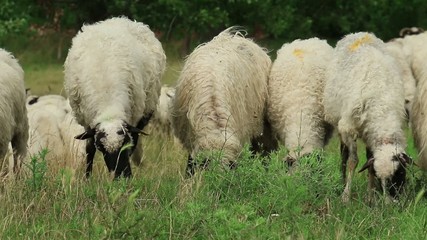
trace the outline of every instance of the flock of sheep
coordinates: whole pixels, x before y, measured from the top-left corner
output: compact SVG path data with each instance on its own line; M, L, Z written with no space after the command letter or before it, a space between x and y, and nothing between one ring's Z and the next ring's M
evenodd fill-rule
M406 168L414 162L405 152L406 142L403 126L406 120L410 119L417 148L420 152L418 166L427 170L427 153L424 149L427 141L427 120L424 116L427 104L423 99L427 92L427 48L422 46L427 40L427 35L420 28L404 29L400 37L385 43L372 33L362 32L345 35L333 48L324 40L313 38L284 44L278 52L276 60L272 62L266 51L235 28L228 28L208 42L197 47L186 59L175 88L161 86L161 81L166 65L166 57L161 44L147 25L119 17L84 26L74 38L65 63L65 91L68 99L56 95L34 96L26 94L22 69L10 53L0 49L0 82L3 87L0 91L0 117L3 124L3 133L0 138L0 157L4 157L11 145L14 160L9 171L18 172L23 162L44 148L50 149L52 158L69 154L77 163L86 161L86 176L90 175L96 148L102 153L108 170L116 177L132 175L130 157L136 164L141 161L143 150L137 139L147 125L153 125L153 130L175 135L189 152L187 174L194 174L195 168L206 166L212 153L220 152L221 164L233 168L244 144L251 144L253 150L264 154L276 149L279 143L284 145L288 151L285 161L294 168L300 158L325 147L335 128L340 136L342 171L345 187L342 197L343 201L350 200L352 179L358 163L356 140L360 138L366 144L367 161L360 171L368 170L370 200L377 181L380 189L390 199L395 200L404 187Z

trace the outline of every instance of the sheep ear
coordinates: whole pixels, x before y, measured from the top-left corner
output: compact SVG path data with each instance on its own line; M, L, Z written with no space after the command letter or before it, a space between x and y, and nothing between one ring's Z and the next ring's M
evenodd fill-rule
M91 128L93 129L90 129L84 132L83 133L76 136L75 135L75 139L82 140L88 139L89 138L93 138L95 134L95 129Z
M359 173L362 172L372 166L373 166L374 160L375 160L374 158L370 158L362 167L359 171Z
M39 97L33 96L35 97L33 97L28 101L28 105L32 105L38 102Z
M418 166L413 160L412 158L405 153L400 153L398 156L399 161L405 168L408 165L413 165Z
M143 134L141 135L148 135L148 134L139 129L139 128L131 126L128 126L127 129L129 133L134 133L139 135Z
M137 129L145 129L143 128L147 125L154 113L154 111L151 112L141 118L137 124Z

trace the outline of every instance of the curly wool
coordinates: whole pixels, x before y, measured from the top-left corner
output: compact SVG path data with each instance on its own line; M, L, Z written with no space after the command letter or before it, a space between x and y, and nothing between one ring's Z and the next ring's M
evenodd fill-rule
M251 139L261 134L263 129L263 123L267 93L267 82L268 74L271 64L271 60L265 51L251 40L246 38L234 28L230 28L223 31L211 41L197 47L188 57L178 80L173 107L174 111L172 121L175 134L194 158L200 151L223 150L224 161L234 161L245 143L249 143Z
M320 149L325 145L326 125L324 121L323 99L323 93L326 69L332 57L333 49L325 40L321 40L317 38L312 38L305 40L296 40L291 43L284 44L277 52L277 57L272 66L269 79L269 84L268 117L272 125L274 132L278 135L280 140L289 151L289 155L295 159L299 156L312 152L315 149Z

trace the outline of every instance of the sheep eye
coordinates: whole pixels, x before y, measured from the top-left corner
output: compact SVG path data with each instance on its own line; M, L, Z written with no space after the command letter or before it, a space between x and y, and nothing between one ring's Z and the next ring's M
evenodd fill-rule
M124 131L123 130L119 130L118 132L117 130L117 134L122 135L124 135Z

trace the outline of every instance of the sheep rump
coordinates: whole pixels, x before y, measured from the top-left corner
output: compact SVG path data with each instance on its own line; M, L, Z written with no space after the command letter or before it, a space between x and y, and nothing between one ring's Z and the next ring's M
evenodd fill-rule
M287 160L290 165L300 157L310 153L317 149L322 149L330 137L332 132L332 127L324 121L323 99L323 93L326 70L329 63L332 57L333 49L325 40L321 40L317 38L302 40L296 40L291 43L284 44L277 52L277 57L273 64L270 72L269 83L268 117L273 127L273 132L277 134L279 139L285 146L288 150Z
M222 151L222 162L225 164L234 163L245 143L249 143L254 138L262 134L267 94L267 77L271 64L271 60L265 51L251 40L246 38L234 28L228 28L215 37L210 42L200 45L190 54L186 60L177 84L173 107L174 111L172 119L172 124L176 135L186 149L190 152L189 159L196 158L199 153L207 151Z

